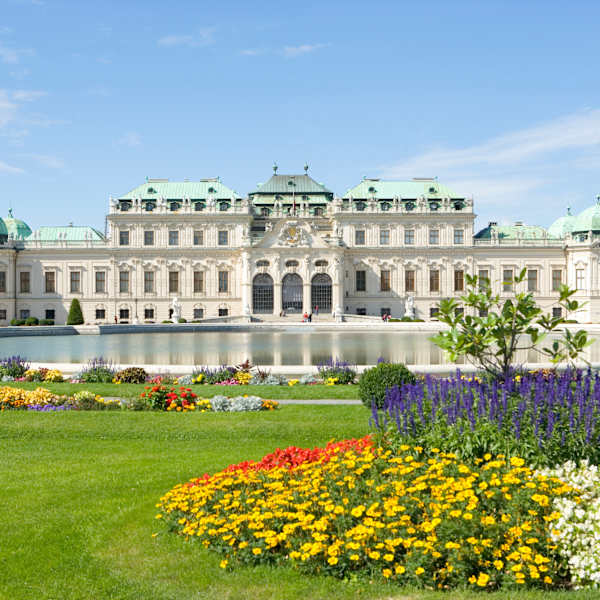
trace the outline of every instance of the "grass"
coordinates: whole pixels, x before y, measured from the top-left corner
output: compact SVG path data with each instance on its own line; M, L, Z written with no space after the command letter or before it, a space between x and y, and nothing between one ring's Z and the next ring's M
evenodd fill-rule
M202 397L210 397L221 394L231 396L246 394L259 396L266 399L358 399L358 385L338 385L334 386L320 385L297 385L293 386L283 385L268 385L264 386L250 385L227 386L215 385L194 385L190 386L196 394ZM85 389L105 397L137 397L148 384L115 384L111 383L85 384L34 382L8 382L0 384L32 390L40 386L57 393L70 395Z
M218 568L220 557L164 531L163 525L154 519L156 500L174 484L245 459L257 459L277 447L321 445L333 437L361 436L368 432L367 415L361 406L288 406L272 413L202 414L103 412L48 413L4 412L0 417L0 598L13 600L28 599L151 599L298 600L355 598L411 600L480 598L484 596L460 591L446 594L400 589L388 584L364 581L344 582L329 577L307 577L289 568L243 567L228 573ZM518 590L518 597L527 600L580 600L597 597L597 592L528 593ZM517 591L484 595L490 600L517 598Z

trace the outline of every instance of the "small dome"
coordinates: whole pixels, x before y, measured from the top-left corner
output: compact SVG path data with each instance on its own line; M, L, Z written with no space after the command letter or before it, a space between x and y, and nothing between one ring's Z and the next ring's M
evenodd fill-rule
M1 242L6 240L8 235L8 231L3 219L1 217L0 219L0 242Z
M477 239L488 240L494 237L500 240L512 240L521 239L525 240L532 239L543 239L549 235L543 227L526 225L521 222L517 222L513 225L508 226L502 225L499 226L496 222L490 222L488 226L479 231L474 237Z
M558 238L564 238L568 234L572 232L577 218L571 214L571 210L569 206L567 209L567 215L560 217L549 227L548 232L551 237Z
M14 218L12 211L12 209L9 209L8 217L4 218L3 221L6 229L7 235L13 239L19 240L23 240L31 235L32 231L28 225L24 221ZM1 235L1 228L0 233Z
M600 196L597 200L596 204L588 208L578 215L573 226L572 233L586 233L590 231L596 232L600 232Z

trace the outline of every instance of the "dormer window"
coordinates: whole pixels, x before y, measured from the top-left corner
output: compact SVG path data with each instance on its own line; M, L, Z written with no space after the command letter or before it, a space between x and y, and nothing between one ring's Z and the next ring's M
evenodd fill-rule
M120 201L119 203L119 207L121 211L125 212L130 210L132 206L132 203L129 201Z
M435 187L430 187L429 189L429 193L437 193L437 191Z
M206 205L202 202L195 202L194 205L194 211L199 212L204 210L205 206Z
M462 209L464 205L462 201L455 201L453 204L453 208L458 211L462 210Z
M216 189L212 186L208 188L208 193L216 193Z
M262 207L260 211L261 216L263 217L267 217L269 216L271 211L270 210L268 207Z
M438 211L439 207L440 206L438 202L430 202L429 205L430 210L433 211Z
M147 193L151 194L155 194L158 192L152 187L148 187L147 189Z
M415 208L415 202L411 201L409 201L405 203L405 209L408 211L413 211Z
M366 204L363 202L360 202L356 203L356 210L359 211L364 211L366 207Z
M169 205L169 210L172 212L179 210L180 206L178 202L170 202Z
M151 212L156 208L156 204L153 202L146 202L144 206L145 211L150 212Z
M390 209L390 204L387 202L385 202L381 204L381 210L385 212L389 211Z
M230 208L230 204L226 202L223 202L219 203L219 210L222 212L226 211Z
M368 188L368 192L371 193L375 193L376 191L376 189L372 186Z

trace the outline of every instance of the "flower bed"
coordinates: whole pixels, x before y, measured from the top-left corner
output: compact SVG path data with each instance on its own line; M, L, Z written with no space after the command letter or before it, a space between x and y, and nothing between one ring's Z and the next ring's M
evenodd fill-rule
M305 571L347 577L357 574L388 579L428 588L447 589L467 585L491 589L513 584L541 587L560 586L562 564L552 538L552 525L561 517L551 504L557 498L578 502L573 488L556 478L537 474L517 458L489 457L473 466L459 461L453 454L436 451L426 455L422 448L403 446L397 456L367 441L353 440L315 451L292 448L274 453L258 463L243 463L175 487L159 500L157 518L167 520L170 529L224 555L221 566L264 563L292 564Z

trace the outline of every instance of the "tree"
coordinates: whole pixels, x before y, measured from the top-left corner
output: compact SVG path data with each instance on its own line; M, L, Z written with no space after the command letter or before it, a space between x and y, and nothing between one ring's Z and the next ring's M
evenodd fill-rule
M446 352L451 360L455 361L459 356L464 356L472 363L495 377L506 378L514 368L518 351L532 349L546 356L555 364L565 361L574 361L593 340L588 340L587 331L581 330L574 333L564 328L561 336L554 338L549 346L540 347L550 332L558 334L559 328L567 323L566 316L585 305L571 298L576 291L564 284L560 286L558 304L562 309L560 317L547 314L536 304L532 293L515 291L512 298L501 300L499 294L493 294L488 280L466 275L467 294L461 297L461 302L454 299L445 299L440 302L438 316L439 321L449 326L449 330L438 333L430 339ZM526 276L526 268L512 282L514 291ZM466 307L473 309L474 315L464 313Z
M70 307L67 319L67 325L80 325L84 323L83 315L79 300L77 298L73 298Z

